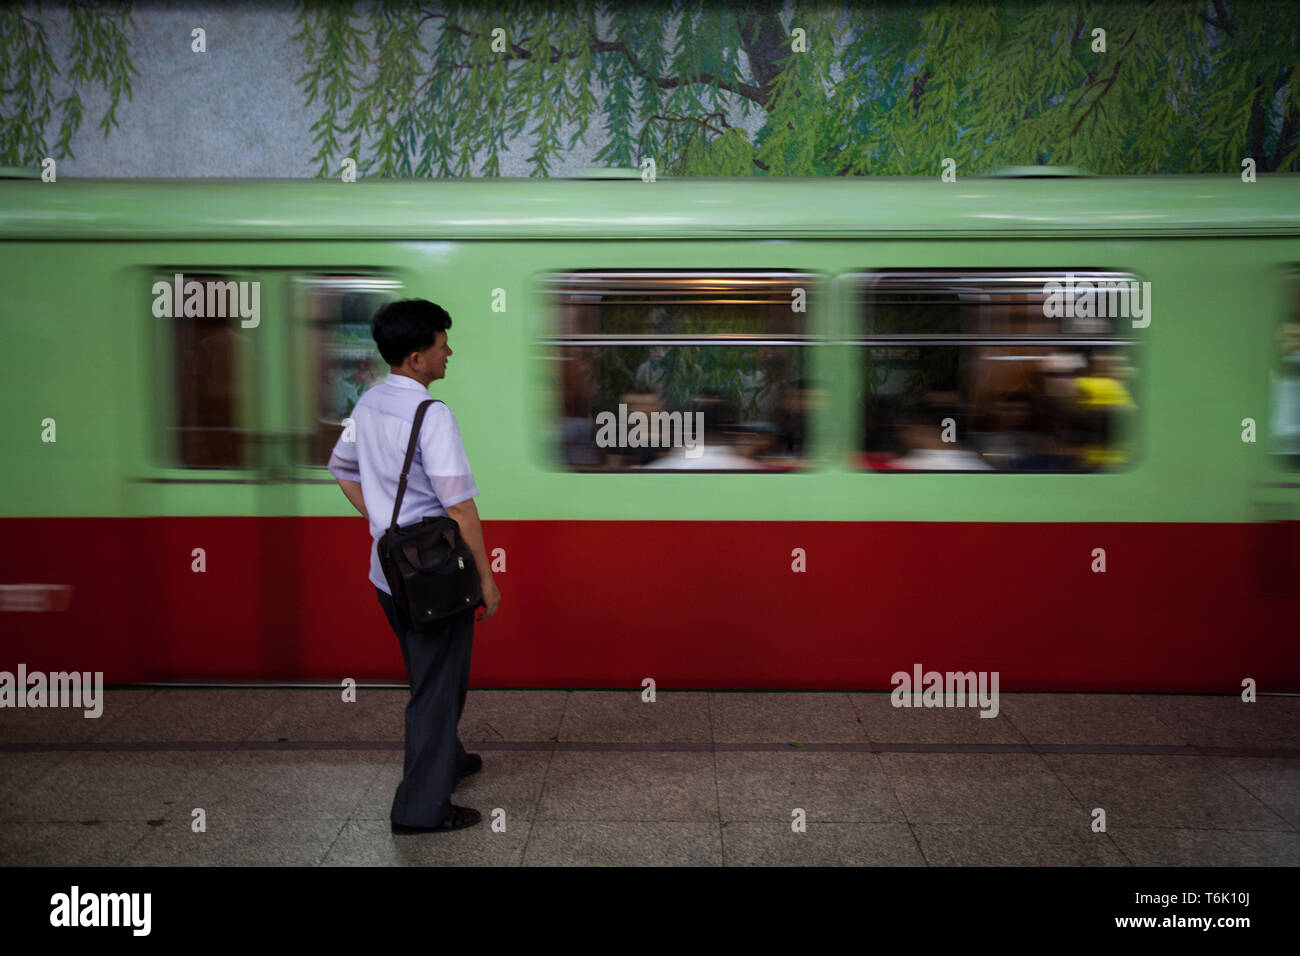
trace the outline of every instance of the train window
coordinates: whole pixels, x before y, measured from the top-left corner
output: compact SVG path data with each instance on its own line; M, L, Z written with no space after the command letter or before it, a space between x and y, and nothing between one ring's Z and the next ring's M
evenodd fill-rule
M309 384L313 391L310 397L305 391L299 394L296 417L300 426L295 451L298 464L325 467L346 419L364 391L388 375L388 368L379 354L371 335L370 321L381 306L397 298L403 285L394 279L376 276L331 275L294 278L291 291L298 326L305 335L306 347L300 352L300 360L308 365L298 380Z
M776 471L805 467L808 459L807 416L814 398L807 345L813 344L805 322L815 276L806 273L749 271L582 271L547 277L544 285L557 310L557 334L546 343L554 363L553 398L556 452L565 469L576 471Z
M1127 274L1104 272L911 270L862 274L857 285L863 330L858 339L863 385L859 400L864 425L857 466L882 471L1045 472L1066 473L1122 470L1134 463L1136 411L1136 329L1149 322L1150 286Z
M238 299L232 304L229 294L239 295L240 285L225 275L183 273L154 275L153 315L170 326L175 396L171 453L181 466L189 468L239 468L247 466L247 430L241 422L239 397L248 360L248 339L240 335ZM193 298L193 282L201 283L203 300Z
M1300 471L1300 273L1292 273L1288 279L1286 289L1286 305L1278 333L1276 366L1271 377L1272 416L1275 452L1282 467L1292 471Z

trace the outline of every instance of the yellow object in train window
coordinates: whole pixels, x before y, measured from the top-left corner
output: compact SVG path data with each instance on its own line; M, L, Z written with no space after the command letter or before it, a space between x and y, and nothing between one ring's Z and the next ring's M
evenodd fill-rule
M1122 383L1116 379L1107 377L1080 377L1075 380L1080 393L1079 404L1084 407L1098 407L1118 405L1132 405L1133 401L1131 395Z

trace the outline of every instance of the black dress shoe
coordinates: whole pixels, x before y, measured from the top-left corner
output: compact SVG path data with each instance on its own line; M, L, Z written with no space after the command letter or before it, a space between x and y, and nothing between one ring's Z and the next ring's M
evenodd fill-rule
M466 777L478 772L482 766L482 759L480 755L475 753L469 753L466 762L458 776L458 780Z
M419 827L400 824L390 821L391 832L395 834L410 834L448 832L473 826L481 821L481 814L475 809L452 805L449 814L441 825L433 827Z

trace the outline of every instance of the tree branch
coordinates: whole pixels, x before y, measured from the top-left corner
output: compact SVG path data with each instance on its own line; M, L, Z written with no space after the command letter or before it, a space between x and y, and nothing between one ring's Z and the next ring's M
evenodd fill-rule
M1235 38L1238 31L1236 25L1229 20L1227 11L1222 0L1213 0L1213 4L1218 19L1211 19L1202 14L1199 15L1213 26L1226 32L1230 38Z
M1117 78L1120 69L1125 59L1121 57L1117 61L1114 69L1099 93L1083 112L1071 132L1068 138L1073 139L1079 131L1085 119L1099 104L1107 94ZM1122 45L1121 49L1126 49L1136 33L1136 25ZM1090 81L1084 89L1084 95L1093 84Z
M1283 159L1289 151L1297 130L1297 116L1294 107L1289 106L1280 133L1274 157L1270 167L1272 171L1277 171Z
M1081 15L1077 26L1074 33L1071 38L1070 48L1071 52L1077 43L1080 37L1087 17L1096 2L1090 2Z
M436 79L454 69L469 69L474 65L470 62L454 63L450 64L445 68L437 72L432 74L416 89L415 93L418 94L422 92Z
M923 95L925 86L932 74L927 63L923 73L913 81L912 87L907 96L912 102L914 117L919 116L920 100Z
M705 121L694 117L684 116L674 117L655 114L649 117L643 127L642 132L638 140L638 148L644 153L644 138L651 122L658 120L665 122L675 123L692 122L722 136L724 130L718 129ZM719 111L705 115L707 119L717 118L725 129L734 128ZM756 167L766 172L771 168L755 157L752 162Z
M765 106L770 102L774 86L781 70L778 63L788 50L787 39L779 17L779 4L767 0L765 11L740 14L737 20L737 28L753 74L758 83L757 97L750 97L761 106Z
M747 98L761 106L765 106L767 101L764 90L754 85L742 82L732 83L721 80L712 74L703 73L681 79L651 76L640 64L640 59L626 47L625 42L614 43L600 39L593 30L591 34L591 53L619 53L625 57L636 74L646 81L666 90L674 89L686 83L695 83L716 84L719 88ZM578 54L569 54L571 58Z
M1285 155L1281 148L1287 136L1279 136L1278 151L1270 163L1265 150L1264 142L1267 130L1267 114L1271 107L1273 100L1286 83L1293 68L1288 65L1277 77L1273 85L1272 93L1265 97L1265 77L1261 74L1257 74L1254 96L1249 123L1248 152L1253 157L1258 157L1263 171L1275 171L1277 162Z
M671 90L688 83L701 83L713 85L751 100L761 106L766 106L767 95L764 89L744 82L728 82L710 73L702 73L680 79L652 76L641 66L640 58L629 49L623 41L613 42L601 39L591 28L589 32L590 41L589 52L593 54L616 53L625 57L636 74L646 81L666 90ZM432 18L440 18L445 21L444 28L474 39L477 34L457 24L450 22L445 14L429 14L420 20L421 24ZM514 55L505 58L527 60L536 55L523 44L531 41L534 37L527 37L517 43L512 41L510 45ZM564 55L558 48L547 44L550 52L549 63L558 62L561 58L572 60L581 55L577 50Z
M723 134L724 130L716 128L703 120L693 117L686 116L676 117L665 116L656 114L649 117L643 129L642 139L644 136L644 130L648 128L649 123L655 120L680 123L683 122L690 122L695 123L719 135ZM720 113L709 114L709 117L717 116L721 116Z

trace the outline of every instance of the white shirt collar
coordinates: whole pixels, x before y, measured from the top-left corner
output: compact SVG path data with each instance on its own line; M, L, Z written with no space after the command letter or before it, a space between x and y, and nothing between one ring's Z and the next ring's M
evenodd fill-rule
M404 388L418 389L427 393L427 387L410 377L396 373L390 373L384 381L384 384Z

